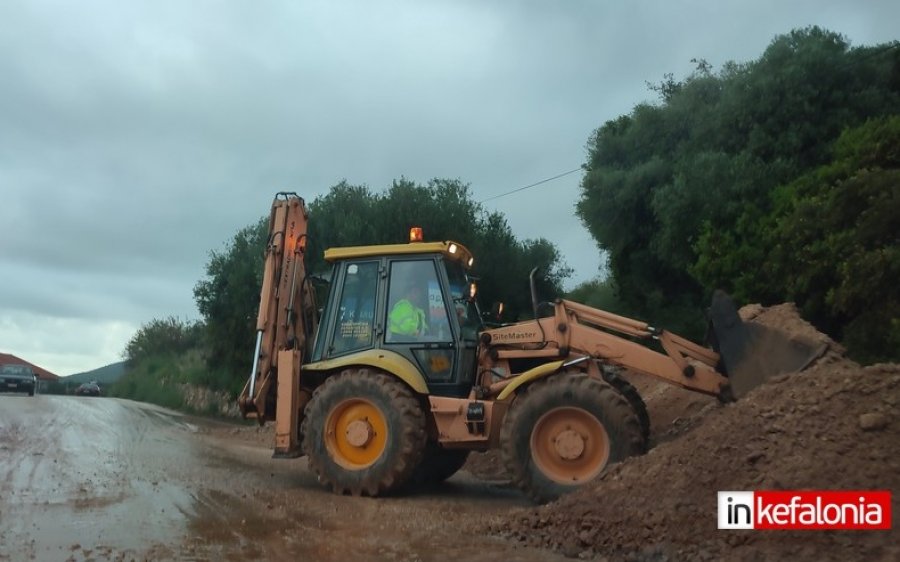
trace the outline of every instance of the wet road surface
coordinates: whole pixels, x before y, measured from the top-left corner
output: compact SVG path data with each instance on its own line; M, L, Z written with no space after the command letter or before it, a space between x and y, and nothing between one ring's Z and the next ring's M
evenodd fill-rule
M119 399L60 396L23 396L0 394L0 560L243 560L249 557L271 560L461 560L548 561L565 559L551 552L522 548L488 533L489 523L529 506L524 497L500 483L483 483L463 471L435 490L406 496L374 499L335 496L318 486L304 459L271 460L271 443L241 438L247 432L232 425L186 416L152 405Z

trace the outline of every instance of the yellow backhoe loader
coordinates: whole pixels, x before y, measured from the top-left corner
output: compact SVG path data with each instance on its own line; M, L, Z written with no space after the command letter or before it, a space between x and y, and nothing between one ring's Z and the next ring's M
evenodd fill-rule
M742 322L728 297L718 293L709 312L714 347L704 347L660 328L566 300L555 300L541 315L531 284L536 319L487 329L474 299L475 287L468 275L475 257L457 241L423 242L421 229L412 229L409 243L327 249L325 258L333 267L328 299L320 309L304 265L308 216L304 201L294 193L278 193L272 205L252 371L238 401L243 417L275 422L275 457L307 456L319 480L337 493L378 496L418 483L441 482L463 467L469 452L499 448L514 483L538 502L549 501L594 479L611 464L646 450L650 419L640 395L627 379L629 373L643 373L691 390L731 401L773 374L800 370L824 350Z

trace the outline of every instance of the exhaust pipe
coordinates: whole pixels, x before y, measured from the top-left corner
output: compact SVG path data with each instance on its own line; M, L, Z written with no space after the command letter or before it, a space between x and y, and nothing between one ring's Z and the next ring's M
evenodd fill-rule
M535 279L536 274L540 267L536 267L531 270L529 277L531 296L534 317L536 321L538 318L538 302L536 286Z

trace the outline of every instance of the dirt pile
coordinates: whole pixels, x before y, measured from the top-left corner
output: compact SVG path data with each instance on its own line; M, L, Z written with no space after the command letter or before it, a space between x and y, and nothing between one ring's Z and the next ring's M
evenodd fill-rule
M652 418L671 417L667 427L657 428L659 445L646 454L613 467L597 483L546 506L513 514L511 518L494 522L494 531L530 545L556 548L568 555L589 558L673 560L692 559L764 560L777 557L809 560L900 559L897 531L863 532L790 532L720 531L716 529L717 490L810 489L900 489L900 461L895 450L900 442L900 364L882 364L864 368L842 357L843 350L802 320L792 304L768 308L746 306L741 312L745 318L830 344L827 353L803 373L779 377L756 389L737 403L678 405L678 390L652 390L646 396ZM897 513L896 495L893 510Z

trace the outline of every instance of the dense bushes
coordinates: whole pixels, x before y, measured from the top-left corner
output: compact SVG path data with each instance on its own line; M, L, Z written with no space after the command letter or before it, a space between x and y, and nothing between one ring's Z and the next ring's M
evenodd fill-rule
M695 336L701 331L703 311L714 288L732 290L741 300L768 303L795 300L809 318L835 338L844 338L852 356L865 360L900 358L894 326L900 316L896 294L887 279L897 279L897 152L896 117L900 112L900 43L854 48L839 34L812 27L777 37L758 60L743 64L727 63L717 75L702 60L694 73L679 83L670 77L654 89L661 95L659 105L640 104L630 113L600 127L589 140L589 157L577 213L605 251L624 311Z

